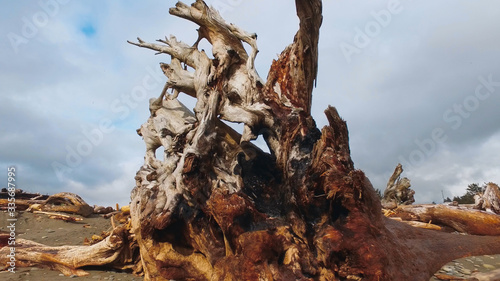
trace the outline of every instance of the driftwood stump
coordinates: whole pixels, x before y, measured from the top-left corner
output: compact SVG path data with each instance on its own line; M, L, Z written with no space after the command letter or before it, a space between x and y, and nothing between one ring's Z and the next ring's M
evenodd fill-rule
M383 207L389 209L393 209L400 205L410 205L415 202L414 195L415 191L410 188L411 184L409 179L405 177L401 179L401 175L403 171L402 165L398 164L395 169L388 182L381 201Z
M486 186L486 188L482 194L476 194L474 197L476 202L474 208L478 209L492 212L500 215L500 188L497 184L489 182Z
M217 12L200 0L189 6L179 1L169 13L199 24L199 40L192 46L171 38L148 43L140 39L134 44L170 56L171 61L160 65L168 79L160 96L150 100L151 116L138 132L144 139L146 146L145 162L136 175L136 185L131 194L131 222L114 229L112 235L92 246L70 247L46 247L21 240L19 259L25 264L49 265L67 272L78 272L79 267L90 265L142 268L146 280L426 280L446 262L468 255L500 253L500 237L491 236L457 235L417 228L383 217L380 199L363 172L355 169L350 156L347 125L332 106L324 111L330 124L319 130L311 116L311 99L317 71L319 30L322 20L322 2L318 0L295 0L300 27L293 41L272 64L266 81L260 78L253 65L258 52L256 36L224 21ZM193 113L175 98L182 92L198 99ZM264 137L271 153L265 153L250 141L260 135ZM197 47L198 42L204 39L211 43L213 59ZM244 131L239 135L221 120L244 124ZM0 262L5 262L7 240L0 238ZM170 88L175 92L172 96L166 94ZM250 45L248 54L243 44ZM84 255L93 259L80 260ZM161 147L161 157L155 153Z
M500 239L496 237L464 237L414 228L385 218L382 214L380 201L369 181L361 171L355 169L350 156L347 125L332 106L325 111L329 124L320 131L311 116L311 99L317 71L319 29L322 21L320 0L296 0L300 26L293 43L273 62L266 81L262 80L255 71L254 62L257 51L256 36L226 22L201 0L189 6L179 2L169 12L199 25L199 39L193 46L177 41L174 36L151 44L139 39L135 45L169 55L172 62L160 64L168 80L160 97L150 101L151 118L137 131L144 137L147 151L144 164L137 173L136 186L132 194L132 230L139 243L146 280L426 280L444 263L454 258L474 253L500 252ZM198 98L193 114L175 99L180 92ZM213 60L197 48L197 42L206 38L213 46ZM249 142L261 134L265 138L271 154L266 153ZM244 123L242 136L220 121ZM163 157L157 158L154 152L161 145L164 150ZM165 96L166 89L174 89L174 96ZM246 42L251 48L249 55L243 46Z

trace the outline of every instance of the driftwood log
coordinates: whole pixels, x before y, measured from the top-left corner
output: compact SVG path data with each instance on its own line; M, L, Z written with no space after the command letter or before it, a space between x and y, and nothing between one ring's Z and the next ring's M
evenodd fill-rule
M45 202L48 198L48 195L42 195L39 193L29 193L25 192L21 189L15 189L15 205L17 211L22 211L28 209L32 204ZM9 198L12 197L6 188L2 188L0 191L0 210L9 210L9 202L10 204Z
M17 188L15 191L15 210L20 211L33 211L56 212L61 212L79 215L85 217L87 217L94 213L97 214L105 214L113 211L113 209L109 207L96 206L92 207L87 204L79 195L68 192L62 192L51 195L42 195L38 193L29 193ZM9 210L9 204L12 197L6 188L0 189L0 210Z
M125 225L121 225L112 231L109 236L99 243L89 246L57 246L59 247L48 246L28 240L19 238L15 240L15 245L10 245L9 234L0 234L0 270L14 267L15 268L32 266L49 268L60 271L67 276L73 275L80 276L89 275L81 268L87 266L104 266L107 268L113 268L121 270L129 270L135 272L141 271L136 243ZM13 256L10 248L15 246L15 251Z
M494 214L465 207L442 205L406 205L404 206L400 206L394 210L390 217L398 217L406 221L417 221L427 223L431 223L446 226L457 232L478 235L500 236L500 216Z
M73 193L66 192L62 192L50 196L45 200L42 201L38 200L33 200L29 201L31 209L36 210L48 212L61 212L80 215L84 217L87 217L94 213L94 209L85 202L80 196Z
M68 252L62 248L46 248L21 241L23 251L52 253L50 261L43 260L44 264L63 264L65 272L87 265L119 265L125 261L143 270L144 280L427 280L446 262L468 255L500 253L500 237L492 236L457 235L414 227L385 217L378 196L363 172L355 169L350 156L347 125L332 106L324 111L330 124L319 131L311 115L311 99L317 71L319 30L322 20L322 4L320 0L295 0L300 25L293 41L272 64L266 81L260 78L253 65L258 52L256 36L224 21L215 10L199 0L190 6L179 2L169 12L199 25L199 40L192 46L171 38L148 43L140 39L134 44L168 55L171 61L160 65L168 79L160 96L150 100L151 116L138 132L144 139L146 146L145 162L136 175L136 185L131 194L131 221L126 230L119 230L101 242ZM197 103L192 113L175 98L181 93L196 97ZM260 135L264 137L271 153L265 153L250 141ZM212 58L197 47L198 42L205 39L212 44ZM221 120L245 124L242 134L237 133ZM18 257L26 263L35 263L45 257L32 254ZM79 261L76 256L81 253L92 254L97 262ZM0 252L0 263L4 256L4 247ZM172 96L166 94L170 88L175 92ZM162 147L161 157L154 152ZM248 54L243 44L250 45ZM80 262L67 263L68 258ZM141 255L136 261L137 250Z

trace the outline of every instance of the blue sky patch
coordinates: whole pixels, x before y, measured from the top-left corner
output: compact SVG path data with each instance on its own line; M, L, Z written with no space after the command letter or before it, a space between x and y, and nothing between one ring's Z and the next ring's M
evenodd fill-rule
M80 29L81 32L87 37L92 37L96 34L96 30L94 26L90 23L85 23Z

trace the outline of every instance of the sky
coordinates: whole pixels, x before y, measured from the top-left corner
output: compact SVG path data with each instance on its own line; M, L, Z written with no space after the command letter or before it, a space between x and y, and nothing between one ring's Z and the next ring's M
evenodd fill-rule
M328 124L323 112L328 105L335 106L348 125L352 157L356 168L364 171L375 188L383 190L397 163L403 164L405 177L410 179L417 203L443 202L443 197L461 196L470 183L500 182L500 34L498 30L500 15L500 2L491 0L396 1L325 0L323 4L323 24L320 32L318 81L313 93L313 115L319 128ZM26 191L52 194L65 191L77 193L91 205L127 205L135 182L134 177L144 160L145 144L135 131L149 116L148 99L159 95L166 80L159 68L159 62L169 62L169 57L127 44L138 36L149 42L172 35L191 45L197 39L196 24L167 14L176 1L107 1L41 0L37 1L7 1L0 11L0 186L7 186L7 169L15 166L17 187ZM248 31L257 33L259 50L255 66L264 80L271 63L292 40L299 26L293 1L277 0L206 0L207 4L215 6L225 19ZM180 100L190 108L194 108L194 99L180 95ZM205 42L199 46L209 50L210 46Z

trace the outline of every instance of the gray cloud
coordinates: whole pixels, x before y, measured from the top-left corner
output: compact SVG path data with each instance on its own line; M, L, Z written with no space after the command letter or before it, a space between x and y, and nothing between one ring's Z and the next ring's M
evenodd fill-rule
M415 165L407 167L420 201L440 201L440 189L450 190L453 195L460 195L469 182L498 181L498 177L487 172L493 167L485 164L484 153L473 147L480 146L499 131L497 110L493 109L499 104L500 92L479 103L467 118L461 117L460 124L454 111L445 121L443 115L457 104L463 104L466 99L470 101L479 82L478 77L492 75L500 82L500 74L495 64L499 57L497 50L500 43L499 38L494 36L494 18L499 15L487 5L471 5L462 1L458 6L447 3L417 3L401 1L404 8L381 33L348 64L336 47L341 41L352 42L356 27L362 27L372 19L366 18L350 25L351 32L332 32L344 37L333 39L338 41L323 49L323 53L332 51L332 60L328 60L334 74L327 72L322 74L341 78L338 85L332 85L329 91L339 93L335 96L341 103L335 103L350 125L351 145L356 166L365 170L376 187L383 188L388 177L401 157L408 159L416 149L426 155ZM442 128L447 138L444 144L436 144L429 156L416 143L430 139L435 128ZM370 16L370 11L360 10L350 12ZM383 8L383 1L377 1L382 5L370 8L376 12ZM456 170L447 169L451 165L456 165ZM494 6L499 4L488 2Z

